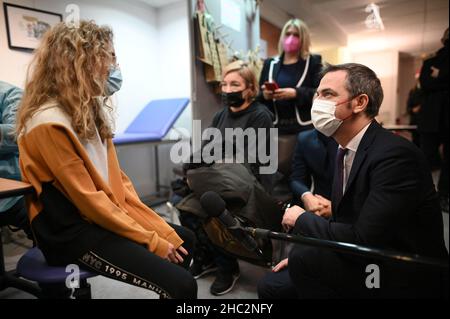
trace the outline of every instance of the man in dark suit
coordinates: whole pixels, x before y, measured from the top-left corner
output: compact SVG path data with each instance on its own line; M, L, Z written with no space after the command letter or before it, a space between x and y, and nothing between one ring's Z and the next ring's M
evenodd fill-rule
M423 153L412 143L383 129L374 119L378 113L383 97L380 81L372 70L360 64L345 64L326 67L312 107L313 126L326 135L332 137L340 144L337 153L332 192L332 220L326 220L297 206L288 209L283 218L283 225L297 234L323 239L364 245L381 249L398 250L404 252L439 258L448 258L443 236L443 226L438 197ZM441 293L440 286L443 274L435 270L407 264L374 260L342 254L314 247L296 246L289 255L289 274L300 298L353 297L390 297L437 296ZM367 283L371 270L376 268L380 285L374 287Z
M327 218L331 216L331 208L329 199L331 198L331 190L334 167L334 160L338 144L332 138L328 137L314 129L299 134L293 158L292 169L290 180L290 187L294 197L294 203L298 203L308 211L312 211L319 215ZM314 186L313 193L311 190L313 181Z
M443 144L443 155L440 175L438 185L438 189L441 201L441 206L442 210L448 213L449 207L449 110L450 106L449 91L449 51L448 42L449 30L447 28L441 41L444 46L432 57L424 61L421 71L420 78L420 82L423 93L422 104L419 115L418 129L421 137L421 147L424 152L430 166L432 168L436 166L436 155L439 155L439 146Z
M294 199L294 204L298 204L303 207L308 211L313 212L317 215L328 219L331 215L331 204L330 200L336 151L338 146L334 139L326 136L318 131L314 129L299 133L292 162L292 171L289 182ZM288 262L287 257L273 268L272 271L262 278L258 283L258 296L262 299L277 299L296 298L296 291L290 279L288 271L285 268ZM313 192L310 190L314 181L314 187Z

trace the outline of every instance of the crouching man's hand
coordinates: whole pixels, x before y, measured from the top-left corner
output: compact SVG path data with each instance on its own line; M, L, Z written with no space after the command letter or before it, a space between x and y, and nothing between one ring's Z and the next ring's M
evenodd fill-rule
M305 211L304 209L298 206L294 206L288 209L287 209L283 217L282 224L283 228L287 231L291 230L295 225L296 221Z

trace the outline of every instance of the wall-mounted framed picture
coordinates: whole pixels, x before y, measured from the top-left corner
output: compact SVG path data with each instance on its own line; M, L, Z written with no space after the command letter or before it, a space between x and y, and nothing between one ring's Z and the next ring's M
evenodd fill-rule
M62 21L62 15L57 13L50 12L22 6L12 4L3 2L7 34L9 48L12 49L26 51L33 51L38 45L42 37L46 31L56 24Z

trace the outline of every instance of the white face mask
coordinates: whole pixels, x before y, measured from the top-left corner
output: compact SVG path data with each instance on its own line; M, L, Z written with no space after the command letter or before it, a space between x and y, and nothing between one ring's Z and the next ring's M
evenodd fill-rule
M335 113L337 102L324 100L320 99L315 99L312 106L311 111L311 117L314 127L320 132L325 135L329 137L333 135L344 121L335 117Z
M105 85L105 92L107 96L110 96L119 91L122 85L122 76L120 68L116 66L111 66L106 84Z

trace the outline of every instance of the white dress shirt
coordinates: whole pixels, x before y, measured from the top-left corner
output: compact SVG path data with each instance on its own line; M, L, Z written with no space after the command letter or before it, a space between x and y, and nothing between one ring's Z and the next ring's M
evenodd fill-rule
M346 148L347 152L344 158L344 163L343 184L343 192L345 193L347 183L351 170L356 153L360 143L365 133L372 122L371 122L365 126L357 135L352 138L345 148ZM343 149L344 147L340 146L339 144L339 148Z

